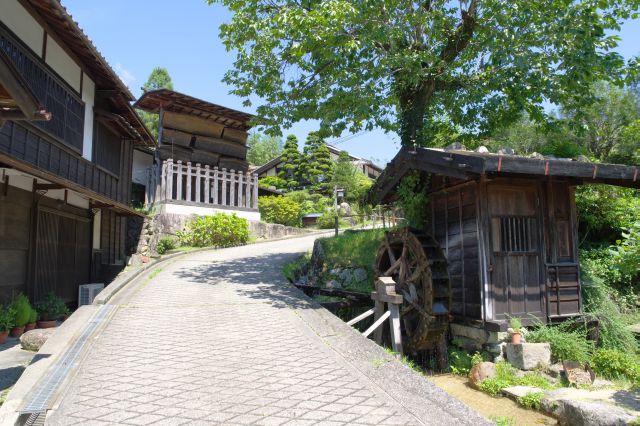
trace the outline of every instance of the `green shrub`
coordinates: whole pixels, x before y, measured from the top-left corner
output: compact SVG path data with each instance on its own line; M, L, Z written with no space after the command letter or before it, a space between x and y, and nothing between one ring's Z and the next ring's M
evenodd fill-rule
M541 401L544 396L544 392L533 392L517 398L519 404L526 408L538 410L540 409Z
M287 182L286 180L276 176L266 176L266 177L259 179L259 186L265 188L274 187L277 189L283 189L287 187Z
M32 308L27 297L24 294L20 293L14 299L11 304L14 313L14 317L13 321L15 326L20 327L24 326L28 323Z
M29 319L28 324L31 324L36 322L37 321L38 313L36 309L32 307L30 311Z
M44 298L36 303L36 307L40 319L45 321L52 320L56 320L61 318L68 313L68 309L66 305L62 299L54 294L53 292L49 292Z
M242 218L237 217L235 213L229 214L219 213L214 215L198 217L189 223L186 231L180 231L177 233L180 244L184 246L203 247L227 247L245 244L249 241L249 229L247 220Z
M611 379L626 379L630 381L636 386L640 386L640 360L634 354L608 349L598 349L595 353L592 359L592 366L595 372Z
M174 238L168 237L164 237L159 239L156 249L157 253L161 255L165 253L170 250L177 248L177 242Z
M598 319L599 341L599 347L607 349L613 349L625 352L635 353L638 349L638 344L632 332L627 327L626 321L619 308L620 303L613 300L612 297L615 291L595 279L591 284L583 283L582 290L584 306L584 311Z
M579 324L570 321L557 325L537 324L535 329L531 330L527 335L527 342L538 343L546 342L550 344L552 359L555 361L569 360L581 362L587 362L590 358L593 348L593 343L586 339L586 328Z
M323 229L330 229L335 228L335 211L331 210L323 212L323 215L318 218L317 223L318 228ZM339 227L342 228L347 227L350 225L343 217L339 215Z
M0 332L4 332L9 330L15 326L14 320L15 314L12 307L4 307L0 305Z
M288 226L301 226L301 208L300 204L289 198L280 196L268 196L266 197L260 197L258 201L259 208L262 220L269 223L276 223Z

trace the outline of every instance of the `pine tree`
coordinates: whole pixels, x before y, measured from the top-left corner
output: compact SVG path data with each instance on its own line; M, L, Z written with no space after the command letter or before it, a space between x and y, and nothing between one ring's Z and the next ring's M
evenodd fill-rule
M172 80L167 70L161 67L155 67L152 71L147 81L142 88L143 92L165 88L166 89L173 90L173 85ZM158 136L159 115L141 110L136 110L136 111L143 121L145 125L156 140Z
M289 135L286 140L283 151L281 155L282 167L278 174L278 176L286 181L287 188L291 191L301 188L301 175L300 167L302 156L298 149L298 141L295 135Z
M327 195L331 193L330 182L333 166L329 150L325 142L317 132L310 132L307 137L305 144L303 156L303 160L301 164L302 176L312 192L322 193Z

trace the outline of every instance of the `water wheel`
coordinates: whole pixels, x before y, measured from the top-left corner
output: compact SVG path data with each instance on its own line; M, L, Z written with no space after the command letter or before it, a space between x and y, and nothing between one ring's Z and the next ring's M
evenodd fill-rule
M446 344L445 337L450 319L451 297L451 284L448 272L446 259L436 240L432 236L406 228L387 232L384 240L377 253L375 267L377 276L391 276L396 283L396 290L404 299L401 311L401 324L403 345L407 354L416 354L423 351L438 350L440 359L446 356Z

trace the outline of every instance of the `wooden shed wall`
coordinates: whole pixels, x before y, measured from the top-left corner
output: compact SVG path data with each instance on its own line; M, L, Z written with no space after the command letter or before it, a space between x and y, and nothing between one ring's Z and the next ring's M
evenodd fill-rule
M460 186L431 194L428 207L430 214L430 231L439 243L448 261L448 265L452 286L452 313L456 316L463 319L482 319L482 307L479 263L477 185L474 181Z

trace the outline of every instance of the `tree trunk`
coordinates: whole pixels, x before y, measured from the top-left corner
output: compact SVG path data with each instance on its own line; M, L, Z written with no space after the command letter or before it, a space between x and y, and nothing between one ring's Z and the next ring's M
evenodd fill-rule
M404 146L427 146L427 136L425 130L425 113L434 93L435 85L435 81L424 81L415 87L411 87L404 89L399 89L400 128L401 144Z

